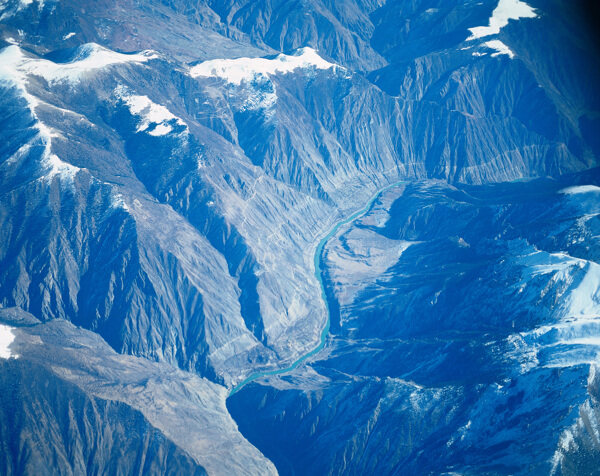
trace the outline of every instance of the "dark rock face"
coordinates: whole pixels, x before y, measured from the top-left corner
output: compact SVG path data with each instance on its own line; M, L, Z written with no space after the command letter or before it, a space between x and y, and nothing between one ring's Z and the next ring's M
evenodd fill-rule
M0 467L5 475L22 474L180 474L206 475L206 471L156 429L152 427L140 413L119 402L102 400L88 395L75 386L63 381L44 369L20 360L11 360L0 364L0 424L1 446Z
M596 39L580 8L567 1L338 0L149 0L145 1L5 0L0 7L0 321L25 327L17 341L36 335L55 352L45 367L39 348L26 345L18 355L47 381L69 389L63 399L43 392L22 403L44 402L45 415L24 411L8 430L26 432L38 416L61 428L90 425L85 441L69 430L79 452L63 450L64 471L78 472L92 438L105 442L107 431L119 433L119 411L137 415L140 431L126 451L138 455L137 445L149 445L147 473L184 472L200 466L215 474L274 474L275 468L237 432L225 409L226 390L251 374L286 367L315 347L329 315L333 333L325 350L288 377L246 387L228 403L244 434L286 474L571 471L592 466L597 454L594 385L588 370L596 352L597 283L597 195L599 80ZM326 306L313 267L316 244L338 222L362 207L377 190L404 179L408 184L385 193L368 215L328 241L321 263L328 301ZM166 422L183 419L188 388L176 379L194 380L194 422L218 421L224 429L208 433L219 444L211 447L203 437L180 438ZM109 472L128 473L139 460L124 454L123 459L92 463ZM125 381L144 389L145 400L120 400ZM60 413L73 400L79 414L94 407L94 419L77 420ZM159 376L177 391L140 384L148 375ZM79 358L74 350L84 342L103 349ZM118 361L107 376L93 369L103 360ZM157 402L173 399L173 418L167 413ZM109 389L99 393L98 378Z

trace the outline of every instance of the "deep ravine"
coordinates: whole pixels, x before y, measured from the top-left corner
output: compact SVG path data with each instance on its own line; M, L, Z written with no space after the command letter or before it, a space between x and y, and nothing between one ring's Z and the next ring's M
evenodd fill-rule
M370 209L374 202L386 191L405 182L406 181L399 181L388 185L378 190L369 200L365 206L348 217L337 222L331 229L319 242L315 250L314 257L314 262L315 276L319 282L321 293L321 299L324 301L326 309L326 321L321 333L319 344L313 349L300 357L287 367L275 370L254 373L232 388L229 397L240 391L246 385L260 378L264 377L284 374L293 371L302 363L322 350L325 346L327 337L329 333L331 321L331 315L327 298L320 265L321 257L324 247L329 240L337 233L342 226L349 224L366 214Z

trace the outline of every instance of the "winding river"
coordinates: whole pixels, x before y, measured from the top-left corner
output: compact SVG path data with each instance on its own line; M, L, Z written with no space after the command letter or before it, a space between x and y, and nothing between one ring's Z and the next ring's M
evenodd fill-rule
M292 371L309 358L316 354L324 348L330 328L330 312L325 289L320 263L323 250L328 241L336 234L341 227L354 221L366 214L370 209L372 205L381 194L389 189L406 182L400 181L379 189L369 200L365 206L348 217L336 223L331 229L319 242L315 250L314 257L315 276L319 282L321 293L321 297L325 304L327 319L324 327L321 332L319 344L313 349L300 357L289 366L281 369L259 372L254 373L231 389L229 396L232 396L249 383L263 377L284 374Z

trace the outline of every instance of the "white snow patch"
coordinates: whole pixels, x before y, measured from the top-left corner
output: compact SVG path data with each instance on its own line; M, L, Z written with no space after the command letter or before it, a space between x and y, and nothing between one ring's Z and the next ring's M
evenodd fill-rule
M585 272L584 277L571 292L565 304L568 304L568 315L583 318L600 315L600 265L593 262L589 262L582 268Z
M141 63L156 57L155 53L147 51L137 54L121 54L92 43L81 46L77 57L69 63L55 63L48 60L27 56L18 46L10 45L0 52L0 76L10 75L24 78L29 75L42 77L51 83L61 81L77 82L83 75L112 65L126 63Z
M76 33L74 32L70 32L66 34L65 34L62 39L65 40L66 40L74 36L75 36Z
M73 180L75 176L81 169L60 159L56 154L50 154L45 157L44 163L49 169L45 176L46 179L50 179L55 176L58 175L69 180Z
M559 446L565 451L568 451L571 446L575 444L573 434L570 430L566 430L561 437L559 442Z
M167 124L158 124L155 128L149 131L148 133L153 136L162 136L167 134L171 132L173 127Z
M49 179L58 174L67 178L72 179L75 175L81 169L61 160L60 158L51 152L52 138L60 137L59 133L49 127L40 120L36 113L36 108L39 104L38 99L27 91L26 84L27 78L24 72L16 66L26 58L18 46L9 46L0 52L0 83L6 83L14 85L26 101L29 110L35 121L35 126L38 131L36 138L41 141L44 146L44 150L42 158L42 165L48 169L43 177ZM21 149L26 152L28 148Z
M524 2L519 0L500 0L497 6L494 10L487 26L482 26L470 28L471 36L466 40L468 41L492 35L498 34L502 28L506 26L510 20L517 20L523 18L535 18L537 15L534 9Z
M267 118L272 116L277 100L277 93L275 84L270 80L270 75L289 73L299 68L308 69L321 69L338 68L339 66L328 62L319 56L315 50L309 47L298 49L293 55L281 54L274 58L253 58L219 59L204 62L191 68L189 72L192 77L214 77L222 79L233 85L240 86L243 82L246 86L244 92L248 95L240 110L262 110Z
M573 257L563 252L547 253L536 249L535 251L518 257L518 263L523 266L527 267L530 271L531 276L558 272L562 273L559 277L564 280L569 279L569 275L572 267L584 268L588 262L583 259Z
M149 134L155 136L161 136L170 133L173 128L170 122L174 121L179 125L187 128L187 124L180 118L171 113L167 108L152 101L146 96L130 94L124 86L120 86L115 89L115 95L125 103L133 115L139 116L141 120L137 128L138 132L147 130ZM152 124L156 126L151 128Z
M192 67L189 72L192 77L215 77L223 79L232 84L239 85L244 81L249 82L258 76L263 76L289 73L299 68L329 69L338 66L328 62L319 56L315 50L309 47L299 49L294 55L281 54L272 59L262 58L217 59L204 62Z
M15 335L13 331L14 328L0 323L0 358L6 359L13 358L18 358L18 355L12 352L9 348L15 338Z
M594 385L592 384L594 383L596 376L596 367L595 365L591 365L590 367L590 371L588 377L588 386Z
M491 40L484 43L484 46L496 51L490 55L494 57L501 55L507 55L511 58L514 58L514 54L511 49L500 40Z
M596 193L600 192L600 187L593 185L583 185L577 186L568 187L559 191L562 194L571 195L589 193Z
M125 211L129 212L129 208L127 204L124 199L123 195L119 193L115 192L114 192L111 197L111 204L113 208L120 208L124 210Z
M583 318L600 316L600 265L594 262L572 257L565 253L549 253L537 252L520 258L520 262L530 268L532 276L554 273L553 281L562 283L566 287L559 308L563 310L565 317L572 318Z
M554 298L557 302L552 308L552 315L554 322L510 336L507 341L515 351L511 352L520 363L522 372L526 372L536 366L551 367L568 367L583 364L592 364L600 360L600 265L594 262L572 257L565 253L552 253L536 252L519 258L519 262L527 269L521 280L529 283L534 276L548 275L549 284L530 292L543 297L549 285L561 291Z
M271 82L267 80L269 83L269 88L261 87L263 88L251 88L248 95L242 106L241 110L256 110L263 109L268 116L277 102L277 95L275 85Z

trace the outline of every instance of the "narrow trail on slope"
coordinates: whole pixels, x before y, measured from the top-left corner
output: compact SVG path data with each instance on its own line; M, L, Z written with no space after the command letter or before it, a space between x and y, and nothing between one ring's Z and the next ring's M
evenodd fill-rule
M316 354L324 348L330 330L331 316L321 269L320 263L323 250L328 241L338 232L341 227L354 221L363 216L368 212L375 201L386 191L405 182L406 181L400 181L388 185L378 190L369 200L365 206L348 217L337 222L331 229L319 242L316 248L314 255L315 276L319 282L321 293L321 298L325 304L327 319L320 336L320 342L315 348L300 357L287 367L280 369L254 373L231 389L229 396L232 396L240 390L246 385L262 377L285 374L294 370L305 361Z

